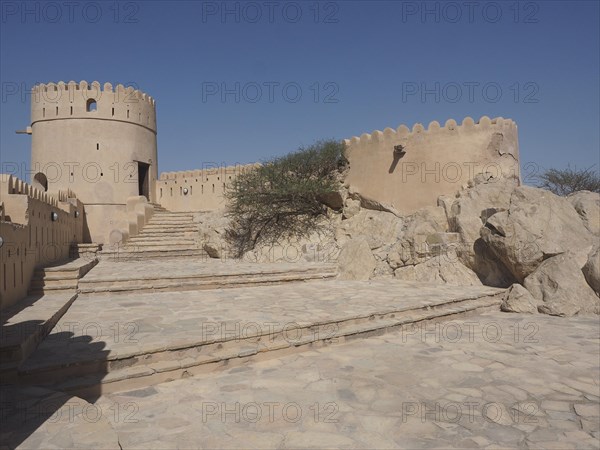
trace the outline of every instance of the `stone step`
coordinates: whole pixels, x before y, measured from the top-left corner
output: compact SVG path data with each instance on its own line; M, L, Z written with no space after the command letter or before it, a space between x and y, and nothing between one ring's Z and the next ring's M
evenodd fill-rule
M191 231L195 231L199 228L192 224L174 224L170 225L158 224L154 224L148 223L143 229L143 231L150 230L168 230Z
M199 233L197 227L188 226L190 227L158 227L146 228L142 229L140 233L136 236L143 234L169 234L178 233L196 235Z
M168 221L166 222L175 221L187 221L192 222L193 220L193 215L191 214L183 215L165 214L155 213L150 219L150 221Z
M189 232L167 231L169 232L143 232L133 237L129 238L128 242L135 242L135 240L155 238L156 239L166 240L175 239L195 239L199 233Z
M192 218L165 218L154 216L148 221L148 224L156 225L157 224L167 224L165 225L174 224L185 224L194 225L195 223Z
M158 238L166 240L183 238L184 239L194 239L194 240L198 237L198 233L196 233L189 231L169 231L163 232L157 231L159 232L143 232L137 235L130 238L131 239L147 239ZM125 244L131 240L127 240Z
M152 348L123 349L121 353L108 354L104 357L73 362L59 361L37 365L32 361L27 361L19 370L20 380L25 383L50 386L54 389L75 394L84 398L95 395L100 391L104 394L139 388L257 361L286 355L385 333L425 322L446 320L491 309L498 309L503 292L495 294L464 298L434 305L416 306L360 316L350 316L313 323L297 324L294 328L282 327L266 330L248 331L244 334L219 336L186 342L167 342L163 346Z
M142 249L149 247L155 247L176 246L180 246L177 248L193 249L197 248L201 248L198 244L196 240L188 238L163 239L155 237L148 238L141 238L134 241L127 241L126 245L121 248Z
M150 219L150 221L160 221L171 222L184 221L188 222L193 223L193 216L191 215L174 215L168 214L170 215L162 214L154 214Z
M99 256L103 260L121 261L152 258L174 258L187 257L208 258L208 254L202 249L188 249L182 250L175 250L171 249L167 250L150 250L146 249L142 251L110 251L104 252Z
M131 237L131 239L141 236L162 236L166 237L173 236L186 236L193 237L198 236L198 230L194 229L195 230L175 230L167 228L160 230L142 230L141 233Z
M36 269L30 283L29 291L29 295L42 294L47 291L77 290L78 279L82 277L87 273L98 263L98 259L94 256L93 258L82 257L58 265L40 268Z
M68 291L55 291L45 295L31 295L22 300L17 304L1 312L0 367L0 377L4 382L8 382L16 376L17 367L35 350L38 345L49 333L77 297L76 291L72 289Z
M199 274L194 276L170 277L158 278L154 277L132 276L126 279L118 279L114 278L81 280L79 284L80 294L109 294L126 293L134 291L141 292L168 291L197 290L204 290L222 288L232 288L253 285L268 285L317 280L330 279L337 276L337 271L333 269L329 270L318 269L293 272L256 273L213 275Z
M52 272L45 274L35 271L32 277L31 281L32 283L47 280L47 281L66 280L77 280L79 277L79 273L74 271Z
M166 211L162 212L156 212L153 217L193 217L194 213L188 212L175 212Z
M65 280L66 279L50 280L45 279L41 280L32 280L29 292L34 293L41 290L72 289L77 289L78 285L78 280L76 277L75 279Z
M103 252L103 255L113 254L132 253L163 252L172 252L192 250L201 250L198 246L194 245L180 244L170 244L166 243L164 244L158 243L143 245L134 244L130 245L127 243L118 249L112 250L114 251Z

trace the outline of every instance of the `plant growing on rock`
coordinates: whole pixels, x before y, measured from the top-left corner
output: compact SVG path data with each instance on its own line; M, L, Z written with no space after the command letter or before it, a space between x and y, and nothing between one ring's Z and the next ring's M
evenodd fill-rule
M235 256L240 257L246 252L261 244L274 244L284 239L306 237L318 229L322 218L327 215L328 208L322 201L323 197L338 191L341 187L340 175L347 163L344 154L344 144L333 140L317 141L310 146L284 156L274 158L237 177L225 195L228 203L227 214L232 221L225 235Z

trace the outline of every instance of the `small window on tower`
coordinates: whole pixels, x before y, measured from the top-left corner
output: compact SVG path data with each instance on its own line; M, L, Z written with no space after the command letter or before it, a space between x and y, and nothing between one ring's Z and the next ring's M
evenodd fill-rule
M86 111L89 112L96 112L97 110L97 104L96 100L92 99L88 99L86 105Z

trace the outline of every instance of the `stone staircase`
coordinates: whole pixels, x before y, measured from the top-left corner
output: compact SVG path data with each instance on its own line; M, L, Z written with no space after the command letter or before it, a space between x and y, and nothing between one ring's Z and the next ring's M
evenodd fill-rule
M155 214L137 236L130 237L124 244L106 247L101 253L102 259L125 260L156 258L201 257L207 257L206 253L198 244L198 228L193 218L193 213L185 212L170 212L154 204Z
M78 282L85 275L98 263L98 259L88 254L87 256L45 267L36 268L29 287L28 296L16 304L0 312L0 376L4 380L8 380L16 376L16 369L36 348L39 343L46 337L76 299L78 295Z
M168 212L168 210L157 203L149 202L149 204L153 207L155 212Z
M243 263L210 259L205 256L200 258L179 258L171 262L163 261L129 261L126 272L115 270L120 268L109 262L101 264L94 272L79 282L79 290L80 294L102 294L106 295L125 294L136 292L182 291L233 288L243 286L253 286L283 284L335 278L338 273L336 264L319 263L309 264L295 264L291 263L271 264Z
M498 309L504 290L485 287L433 287L417 283L387 282L357 282L337 280L337 263L255 263L247 261L212 259L200 247L195 213L172 213L154 204L155 214L141 232L119 248L105 248L92 260L37 271L30 290L44 301L31 300L36 309L25 307L4 320L13 336L0 352L9 362L0 372L15 377L22 385L42 385L81 396L92 401L102 394L142 387L265 359L277 357L401 329L419 324L473 314L490 309ZM205 335L205 328L221 324L227 333L220 336ZM274 329L255 326L260 323L278 324ZM33 333L21 331L28 324L34 324ZM68 331L74 322L80 330L74 333ZM80 248L80 252L93 252L98 249ZM125 335L114 334L116 325Z
M490 310L498 310L504 290L486 288L478 295L470 295L419 305L404 306L398 305L394 310L382 310L363 315L341 314L333 320L313 320L307 323L297 323L293 330L289 327L257 330L258 333L233 333L223 336L190 336L184 341L165 342L162 346L128 346L119 351L107 351L99 345L98 350L84 359L75 357L71 360L58 358L52 358L45 361L28 360L20 369L20 378L24 383L49 386L53 389L70 393L92 400L100 393L104 394L139 388L222 369L318 348L406 328L412 333L410 328L425 323L457 318Z
M76 292L78 287L79 279L89 272L98 262L97 258L91 256L79 258L65 263L52 266L36 268L32 277L28 292L29 295L42 295L50 293L59 293L67 291L71 291Z

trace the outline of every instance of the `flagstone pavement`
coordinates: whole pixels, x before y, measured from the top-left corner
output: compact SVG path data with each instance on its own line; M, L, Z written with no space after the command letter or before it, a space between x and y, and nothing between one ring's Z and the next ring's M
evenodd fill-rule
M275 448L600 448L600 325L597 317L562 318L488 312L472 317L418 325L413 328L232 368L227 370L101 397L95 404L73 408L75 417L47 420L20 445L26 448ZM60 404L75 404L82 399L62 399Z

